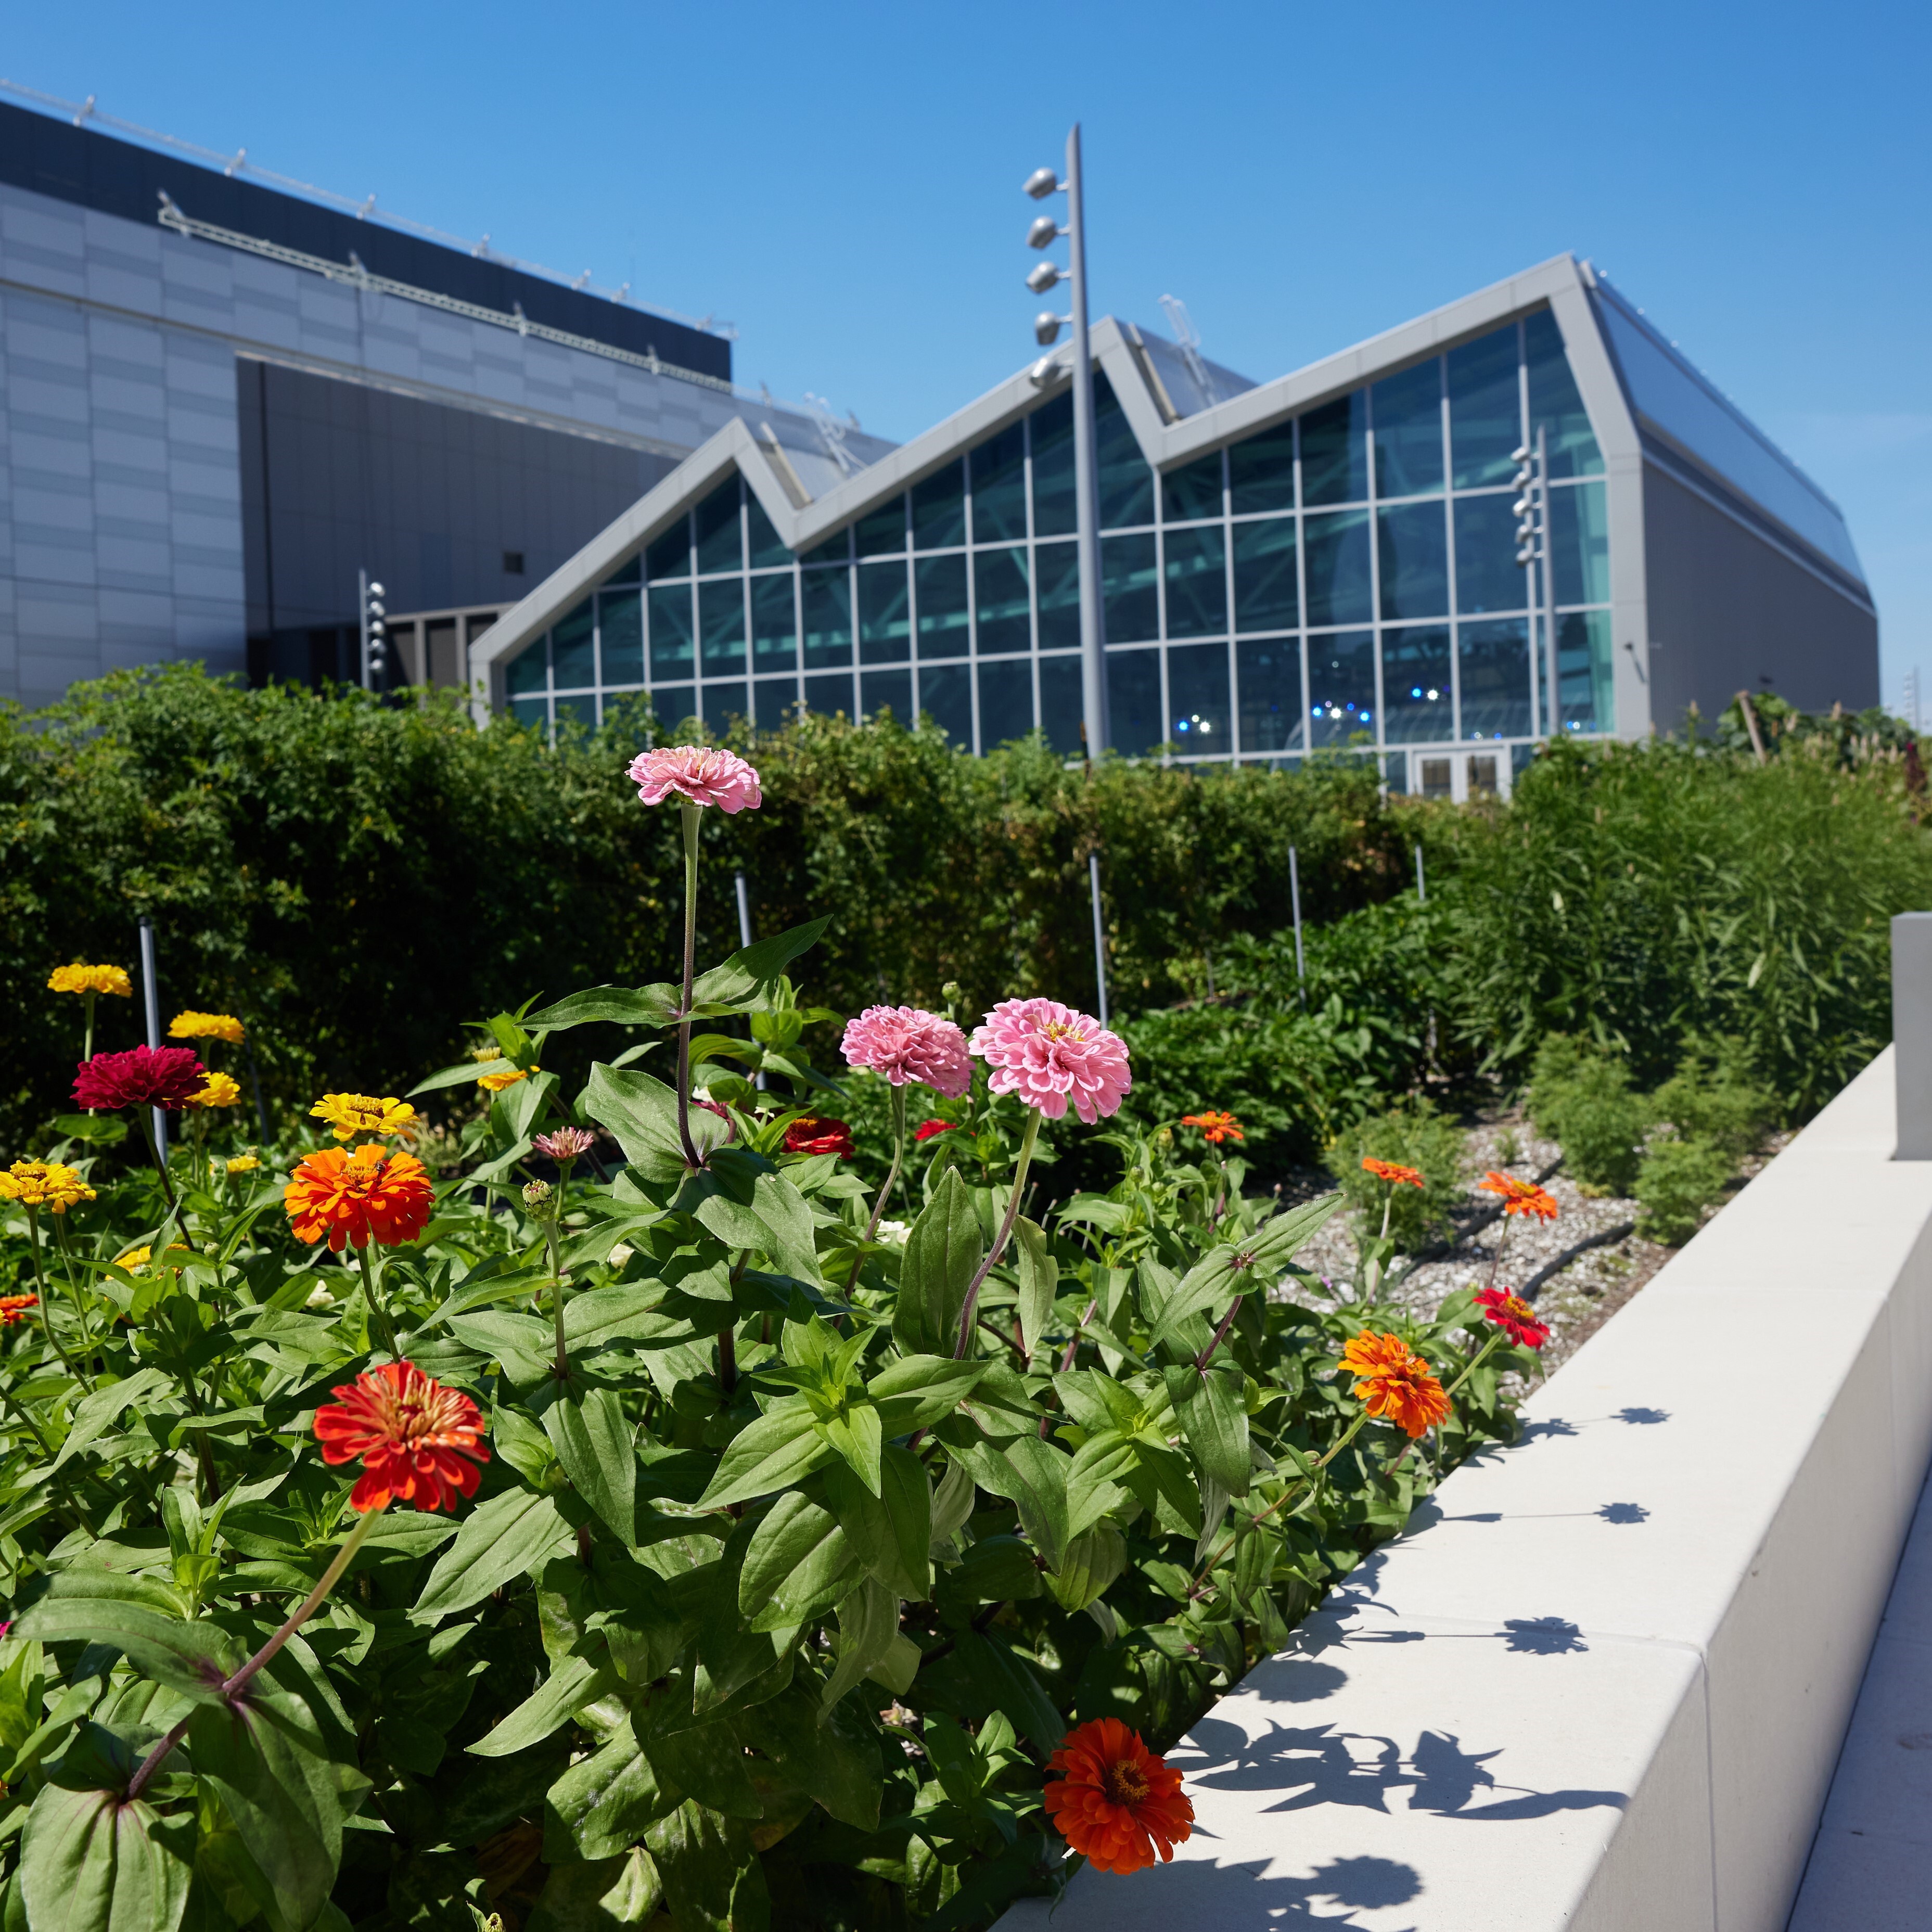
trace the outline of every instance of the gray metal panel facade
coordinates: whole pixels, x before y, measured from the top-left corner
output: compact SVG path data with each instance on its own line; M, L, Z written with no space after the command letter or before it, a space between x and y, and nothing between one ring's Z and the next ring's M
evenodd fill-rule
M1646 464L1642 486L1649 626L1650 710L1659 730L1681 729L1686 709L1694 700L1708 722L1741 690L1769 691L1806 710L1828 710L1836 702L1853 711L1880 703L1878 619L1828 580L1655 466Z

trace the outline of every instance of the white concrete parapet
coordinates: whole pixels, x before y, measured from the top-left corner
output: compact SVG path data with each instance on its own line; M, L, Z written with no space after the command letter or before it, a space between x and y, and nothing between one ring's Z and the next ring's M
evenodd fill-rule
M1198 1812L1196 1834L1172 1864L1121 1879L1083 1870L1052 1920L1053 1932L1244 1932L1306 1924L1406 1932L1780 1932L1795 1894L1932 1446L1932 1161L1898 1160L1894 1072L1888 1049L1525 1406L1525 1441L1456 1472L1402 1538L1364 1563L1295 1637L1213 1708L1174 1754ZM1000 1932L1045 1932L1046 1906L1030 1900L1006 1915Z

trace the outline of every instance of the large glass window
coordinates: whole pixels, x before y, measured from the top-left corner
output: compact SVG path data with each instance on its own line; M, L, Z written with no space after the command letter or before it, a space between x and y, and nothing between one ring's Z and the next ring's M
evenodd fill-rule
M1435 358L1376 384L1371 392L1378 496L1398 498L1441 490L1444 482L1442 367L1439 359Z
M854 528L856 550L860 559L902 554L907 549L907 500L902 496L862 518Z
M912 675L909 669L865 670L860 678L860 704L862 714L870 718L889 711L896 722L908 727L916 722L913 710Z
M796 596L793 576L788 573L752 578L752 640L754 671L769 673L794 670L798 664Z
M1103 538L1101 546L1105 634L1109 645L1156 639L1160 634L1155 538L1150 534Z
M1604 467L1600 453L1564 350L1560 329L1552 313L1545 308L1526 319L1525 351L1532 436L1538 428L1546 431L1550 474L1557 478L1600 474Z
M975 552L974 558L976 617L976 646L979 655L988 656L1027 651L1031 644L1030 598L1024 550L1012 548Z
M854 704L853 677L850 671L838 674L808 676L803 680L806 707L811 712L824 716L853 716Z
M650 672L652 685L667 679L688 678L692 674L694 636L692 586L687 582L650 586L648 594Z
M964 656L970 648L970 634L966 556L957 554L920 557L916 564L918 652L922 659Z
M1069 542L1036 545L1034 553L1040 650L1043 652L1061 649L1077 649L1081 644L1079 590L1077 545Z
M1227 627L1226 553L1222 527L1215 526L1168 530L1162 538L1166 554L1166 634L1171 638L1225 634Z
M1384 631L1382 634L1384 738L1391 743L1446 741L1454 737L1449 627L1444 624Z
M708 734L714 738L722 737L747 712L747 686L741 681L723 684L708 683L702 688L702 716Z
M1307 620L1312 625L1366 622L1373 617L1369 512L1357 511L1308 516L1304 520Z
M1024 539L1027 534L1024 426L1017 423L975 448L970 454L973 540L976 543L1009 539Z
M985 750L1026 736L1034 728L1031 668L1028 661L983 663L976 667L982 748Z
M1461 734L1465 740L1526 737L1532 735L1528 620L1518 619L1457 626Z
M1372 741L1375 735L1376 684L1375 640L1372 632L1362 631L1310 636L1308 644L1312 743L1317 747L1346 746L1364 733Z
M1378 512L1381 614L1384 620L1447 615L1450 608L1448 568L1448 532L1444 506L1439 501L1402 505Z
M756 728L761 731L775 731L784 727L796 710L797 698L796 680L788 678L758 680L753 685L753 715Z
M547 692L548 676L548 640L540 638L508 662L504 682L506 694L512 700Z
M850 664L852 637L849 572L842 569L808 569L802 572L805 664L808 670ZM849 712L851 703L848 696L842 708ZM821 708L814 700L813 709Z
M749 561L754 568L788 565L792 561L791 554L778 538L776 530L755 494L747 489L747 500Z
M1042 656L1039 662L1040 726L1053 750L1072 754L1081 750L1084 700L1081 659L1078 656Z
M1288 510L1295 508L1294 424L1288 421L1231 446L1228 452L1231 506L1234 514Z
M1222 454L1218 451L1166 475L1162 481L1162 514L1166 522L1187 521L1220 518L1222 512Z
M1525 568L1516 560L1517 523L1508 494L1492 494L1456 499L1454 506L1457 606L1462 614L1524 609L1529 600Z
M1602 610L1563 614L1557 620L1558 668L1562 727L1566 733L1608 732L1614 729L1611 613Z
M1587 483L1550 491L1556 602L1561 605L1606 603L1610 597L1606 491L1602 483Z
M961 664L920 670L920 706L958 747L970 752L974 747L970 666Z
M1231 750L1228 651L1224 644L1171 647L1168 654L1170 738L1178 752L1192 754L1220 754Z
M700 574L741 569L744 560L740 512L740 481L734 475L730 482L698 505L694 514L697 568Z
M640 686L645 680L643 644L643 618L639 592L636 590L603 593L598 599L602 679L605 686Z
M1365 500L1368 495L1366 435L1367 422L1365 392L1357 391L1304 415L1300 419L1302 491L1304 505L1338 504Z
M701 656L705 676L742 674L745 670L746 626L744 579L739 575L727 578L702 581L698 586Z
M1234 524L1232 527L1236 628L1250 632L1293 628L1299 621L1296 526L1292 517Z
M594 687L598 682L595 655L595 622L591 599L586 598L556 625L552 638L553 688L558 692Z
M862 664L898 663L908 660L910 652L910 614L907 564L897 561L860 564L858 569L860 659ZM900 716L906 716L906 707L901 708Z
M1237 645L1237 670L1240 718L1240 750L1244 753L1268 754L1300 751L1305 748L1306 714L1302 688L1300 642L1290 638L1244 641Z
M1156 649L1107 652L1109 720L1114 748L1127 756L1143 755L1164 742L1160 681L1160 652Z
M966 538L964 463L956 460L916 485L910 493L914 544L920 550L939 549L964 544Z
M1154 473L1147 464L1121 408L1105 376L1096 374L1094 384L1101 526L1109 529L1151 523L1154 520Z
M645 574L653 580L689 575L691 566L691 545L688 515L682 515L649 545L646 553Z
M1513 472L1512 453L1522 439L1516 328L1512 325L1448 352L1447 362L1454 487L1461 489L1506 482Z
M1044 404L1030 418L1034 530L1036 536L1071 534L1076 527L1076 505L1071 389Z

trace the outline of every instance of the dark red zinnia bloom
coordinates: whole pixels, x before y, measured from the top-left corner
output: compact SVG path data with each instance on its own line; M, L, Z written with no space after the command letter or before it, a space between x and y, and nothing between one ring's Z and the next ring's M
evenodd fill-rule
M1551 1334L1549 1325L1538 1318L1532 1306L1507 1288L1489 1288L1479 1291L1475 1298L1488 1321L1504 1330L1514 1343L1539 1352Z
M929 1118L920 1123L914 1131L914 1138L916 1142L922 1142L953 1130L957 1124L935 1118Z
M784 1146L788 1152L813 1154L831 1154L843 1157L851 1157L855 1151L850 1126L842 1120L807 1115L794 1120L785 1132Z
M180 1111L200 1092L207 1072L194 1052L187 1048L140 1046L125 1052L98 1054L79 1065L74 1091L76 1103L82 1108L112 1111L129 1106L154 1106L171 1111Z

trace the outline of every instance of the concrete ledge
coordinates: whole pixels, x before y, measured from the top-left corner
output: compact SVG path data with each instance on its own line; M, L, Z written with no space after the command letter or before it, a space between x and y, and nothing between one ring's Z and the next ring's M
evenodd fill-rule
M1874 1064L1526 1405L1525 1442L1456 1472L1401 1538L1360 1566L1282 1654L1251 1672L1179 1748L1199 1825L1173 1865L1124 1880L1083 1871L1053 1920L1054 1932L1148 1932L1320 1923L1378 1932L1780 1932L1795 1895L1932 1449L1932 1162L1898 1162L1890 1052ZM1043 1928L1045 1906L1030 1903L1006 1916L1002 1932Z

